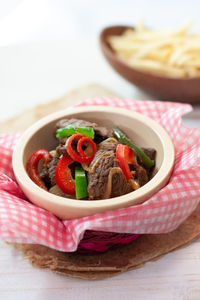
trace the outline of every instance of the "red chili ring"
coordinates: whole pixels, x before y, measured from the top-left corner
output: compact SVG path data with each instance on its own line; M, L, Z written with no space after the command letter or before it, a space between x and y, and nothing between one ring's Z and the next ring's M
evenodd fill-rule
M47 189L44 182L40 176L39 174L38 167L39 162L42 158L44 160L43 164L44 168L46 168L48 163L52 158L52 156L47 150L43 149L40 149L36 151L30 156L26 166L26 169L29 176L38 186L46 190L48 190Z
M68 139L66 145L66 149L71 158L76 161L80 163L90 163L93 158L96 152L96 144L90 139L86 137L81 134L74 134ZM87 140L90 144L91 144L93 152L92 156L87 156L84 152L82 148L82 142ZM72 142L78 138L81 139L78 141L77 148L77 152L81 155L79 155L73 150L72 146Z
M86 137L82 137L78 142L77 146L77 150L79 154L83 157L90 158L92 160L97 150L96 147L96 145L90 138ZM85 142L87 142L91 145L92 149L92 153L93 151L92 155L89 156L85 154L82 148L82 144Z
M59 161L56 167L55 176L56 183L63 192L72 195L70 194L75 194L75 182L72 176L71 171L69 167L69 165L73 163L74 162L70 156L66 155L59 160Z
M84 136L80 134L76 134L72 135L72 136L68 138L66 145L66 149L71 158L75 161L82 163L82 159L84 159L76 153L72 148L72 142L77 139L80 138L81 138Z

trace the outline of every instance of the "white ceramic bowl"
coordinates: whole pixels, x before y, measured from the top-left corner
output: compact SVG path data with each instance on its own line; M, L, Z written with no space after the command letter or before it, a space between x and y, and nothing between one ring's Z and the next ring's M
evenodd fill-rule
M168 134L161 126L151 119L138 113L118 108L99 106L86 106L59 111L42 119L27 129L16 145L13 155L13 167L16 178L21 188L30 201L37 205L50 211L62 219L71 219L79 217L86 216L119 208L135 205L145 201L164 186L167 182L170 176L174 163L174 146ZM32 152L38 149L43 148L49 150L55 149L57 145L57 140L53 135L55 123L60 119L65 118L69 118L73 117L88 120L111 128L115 125L125 132L130 139L134 141L138 146L155 148L157 153L156 160L155 175L150 181L139 189L128 194L118 197L109 199L92 201L86 200L74 200L57 196L46 191L37 186L29 177L25 168L27 161Z

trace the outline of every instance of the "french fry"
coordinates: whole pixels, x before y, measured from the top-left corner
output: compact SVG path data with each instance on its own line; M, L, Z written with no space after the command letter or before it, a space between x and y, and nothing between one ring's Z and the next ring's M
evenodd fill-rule
M200 76L200 34L188 33L192 23L191 21L187 23L181 28L177 30L159 31L146 29L142 20L135 29L128 29L120 36L110 36L108 40L109 44L116 53L116 54L122 61L135 68L164 76L175 77L195 77Z

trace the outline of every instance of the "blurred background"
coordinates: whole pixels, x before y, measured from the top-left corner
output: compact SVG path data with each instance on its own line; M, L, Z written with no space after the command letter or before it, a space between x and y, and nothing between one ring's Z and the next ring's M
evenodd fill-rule
M194 20L193 29L200 31L200 21L199 16L200 4L198 0L183 1L177 0L160 1L156 0L98 0L94 1L88 0L0 0L0 100L3 107L0 111L0 120L7 118L29 107L55 98L78 86L94 82L100 83L126 98L133 98L146 99L151 97L140 92L114 72L104 59L99 48L99 34L103 27L116 24L135 25L140 19L144 19L146 24L153 28L176 28L182 26L189 18Z

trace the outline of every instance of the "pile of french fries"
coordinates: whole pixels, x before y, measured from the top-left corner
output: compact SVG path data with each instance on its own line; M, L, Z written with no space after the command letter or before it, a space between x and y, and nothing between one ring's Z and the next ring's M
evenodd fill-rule
M191 26L191 21L178 30L168 31L151 30L146 28L143 22L133 29L128 29L120 36L110 36L108 39L109 44L119 58L124 62L130 66L144 71L164 76L176 78L187 78L200 76L200 34L187 33Z

